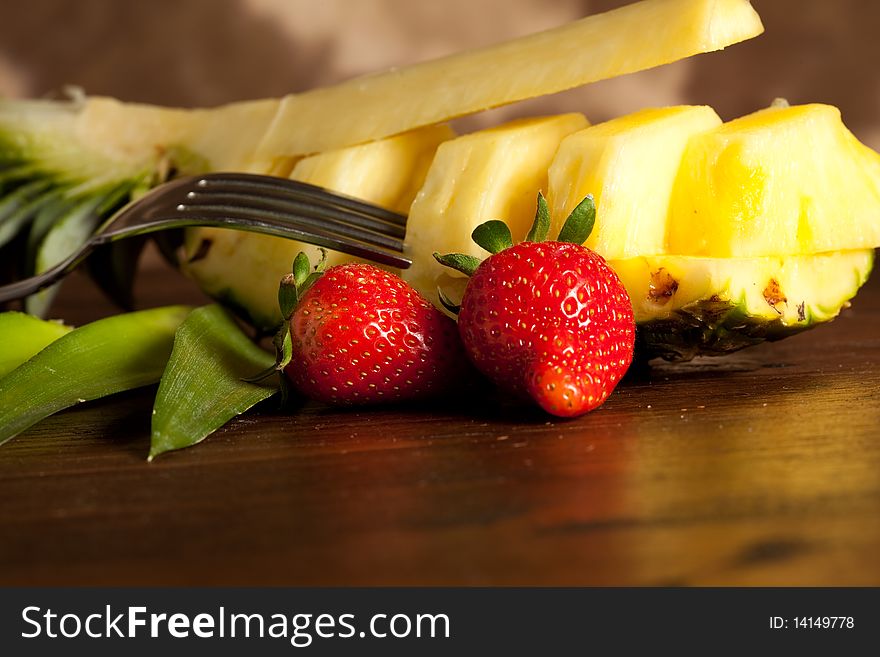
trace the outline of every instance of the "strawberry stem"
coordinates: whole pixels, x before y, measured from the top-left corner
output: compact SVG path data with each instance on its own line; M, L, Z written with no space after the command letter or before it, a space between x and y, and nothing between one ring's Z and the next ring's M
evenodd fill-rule
M548 205L542 193L539 190L537 198L537 208L535 218L532 226L524 241L533 242L542 242L546 240L550 230L551 219Z
M595 224L596 213L596 209L593 197L591 194L585 197L572 211L566 220L558 236L558 241L579 244L583 244L588 238Z
M476 227L472 233L471 237L475 243L490 253L495 254L513 246L512 236L509 228L503 221L497 220L490 220Z
M437 262L444 266L454 269L468 276L473 275L479 265L481 264L482 260L476 257L464 254L450 254L442 255L436 252L432 255Z
M294 260L292 269L292 273L295 279L296 286L299 286L303 284L310 273L311 267L308 257L305 252L300 251L297 255Z
M282 316L285 321L289 319L293 312L298 302L298 286L295 274L286 274L282 279L279 287L278 296L279 304Z
M438 287L438 295L440 303L450 312L456 315L460 312L461 306L455 303L446 295L442 289Z

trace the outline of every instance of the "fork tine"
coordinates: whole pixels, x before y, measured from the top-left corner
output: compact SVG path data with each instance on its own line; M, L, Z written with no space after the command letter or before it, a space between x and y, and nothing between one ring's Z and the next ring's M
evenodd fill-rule
M206 207L179 209L168 215L158 214L151 218L152 223L166 226L177 225L181 227L203 225L219 227L241 228L241 219L246 219L251 226L250 230L266 234L295 239L377 262L397 268L406 268L411 265L411 261L401 255L403 242L389 238L385 244L360 239L352 235L338 232L333 224L280 213L269 213L264 210L256 210L239 206L230 209L221 207L210 208Z
M317 204L313 201L290 198L290 195L269 195L263 192L258 194L221 192L213 192L207 193L190 192L180 205L184 208L189 209L222 207L231 210L242 207L246 207L282 215L294 215L304 217L313 217L349 227L353 230L365 231L365 236L369 233L384 236L402 239L405 235L405 227L335 206Z
M237 216L256 221L272 220L331 235L338 235L369 244L399 251L403 250L403 238L359 227L348 222L344 214L340 219L335 213L327 212L320 208L306 206L297 212L272 203L250 200L246 202L237 199L230 203L204 204L182 204L177 207L179 213L216 218L222 216L232 217Z
M294 198L347 209L371 217L404 227L407 220L406 216L361 200L306 183L289 179L250 174L233 174L218 173L201 176L195 183L196 190L208 190L218 193L242 193L256 195L264 195L268 193L278 194L282 198Z

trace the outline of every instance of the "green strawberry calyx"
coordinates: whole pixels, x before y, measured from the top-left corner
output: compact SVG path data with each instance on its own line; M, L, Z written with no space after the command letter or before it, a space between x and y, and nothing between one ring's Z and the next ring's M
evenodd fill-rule
M279 305L283 321L273 340L276 356L275 364L245 381L256 383L278 373L280 379L280 385L282 393L282 405L287 402L289 389L284 371L292 361L293 351L293 343L290 331L290 320L300 301L308 290L312 287L323 274L327 264L327 254L325 249L320 248L321 259L313 268L305 252L299 252L293 261L292 270L281 279L278 294Z
M593 196L589 194L573 209L562 226L556 241L578 244L583 244L591 233L595 224L596 208ZM512 234L506 223L500 220L491 220L477 226L471 234L473 241L479 246L493 255L513 246ZM550 210L543 195L540 191L537 196L537 208L533 223L524 241L529 242L543 242L547 240L551 223ZM460 253L442 254L434 251L433 256L438 263L462 273L470 278L484 259L474 256ZM457 314L460 307L449 299L442 289L438 289L439 300L446 309Z

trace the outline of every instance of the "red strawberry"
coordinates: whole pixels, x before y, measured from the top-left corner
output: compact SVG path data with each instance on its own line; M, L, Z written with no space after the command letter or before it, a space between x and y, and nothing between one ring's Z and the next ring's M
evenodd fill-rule
M442 263L471 274L459 311L458 326L466 351L477 368L502 387L518 395L530 397L548 412L560 416L577 416L602 405L632 362L635 328L631 302L617 276L600 255L580 245L588 236L596 216L592 198L588 197L573 212L556 241L543 242L549 227L549 214L543 198L539 194L537 220L526 241L513 247L508 227L501 222L489 222L474 230L474 240L494 254L482 263L463 255L435 256Z
M296 275L297 264L291 278L300 280L292 313L285 313L289 318L289 341L282 351L290 354L284 370L293 386L308 397L333 404L364 404L425 398L449 390L454 381L468 366L456 329L455 322L439 311L399 277L368 264L349 264L332 267L322 274ZM288 293L294 280L286 279ZM286 303L282 284L282 307Z

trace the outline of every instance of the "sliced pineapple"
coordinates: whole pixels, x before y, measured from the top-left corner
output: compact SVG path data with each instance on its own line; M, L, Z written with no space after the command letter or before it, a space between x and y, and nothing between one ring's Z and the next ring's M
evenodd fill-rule
M258 148L257 160L266 162L280 155L306 154L359 143L491 108L658 66L704 52L714 51L758 35L763 31L761 22L748 0L645 0L546 31L492 46L360 78L336 86L284 97L278 115Z
M482 257L486 255L470 238L472 230L478 225L491 219L502 219L509 225L516 241L524 238L534 217L537 192L547 188L547 170L563 138L588 124L580 113L557 116L519 120L457 138L440 146L425 181L410 209L404 253L412 258L413 265L402 274L405 279L429 299L436 300L438 284L453 283L449 270L436 263L431 254L436 251L443 253L465 253Z
M319 256L317 247L296 241L230 230L205 228L187 231L183 268L208 294L225 302L235 308L259 329L272 330L280 320L277 296L279 281L288 272L297 253L304 250L315 263ZM293 168L289 177L363 199L405 214L424 179L437 147L455 134L447 124L421 129L376 142L328 152L302 159ZM328 266L354 260L352 256L328 251Z
M874 261L874 250L866 249L813 255L742 258L707 258L683 256L653 256L610 261L632 299L642 356L660 356L670 360L687 360L697 355L720 355L767 340L776 340L833 319L869 276Z
M0 195L18 195L2 206L0 241L19 240L27 243L27 256L4 257L3 277L33 274L34 263L52 263L71 245L81 240L116 207L114 203L95 203L96 212L69 222L65 217L88 206L99 193L122 203L169 174L193 174L211 170L234 170L287 176L302 156L369 142L479 110L666 63L698 53L712 51L755 36L764 28L747 0L648 0L552 30L483 49L349 81L334 87L276 99L236 103L213 109L188 110L122 103L112 98L80 96L70 102L0 100ZM247 262L229 252L228 277L235 280ZM131 261L130 247L114 248L109 262ZM51 294L46 294L36 305L45 307ZM219 278L207 277L215 289ZM57 221L60 233L50 236ZM41 243L52 247L39 252Z
M819 104L768 108L725 124L693 138L685 152L680 175L674 187L666 252L682 255L736 257L809 254L850 249L873 248L880 245L880 155L860 144L842 123L838 108Z
M664 253L668 213L673 184L681 165L682 154L691 136L721 125L721 120L712 108L704 106L681 106L658 109L647 109L584 129L565 138L550 168L548 198L552 219L551 236L557 235L567 217L586 195L593 194L597 208L597 217L594 229L585 245L609 259L618 259Z

